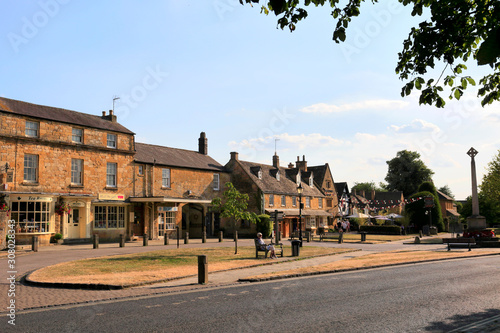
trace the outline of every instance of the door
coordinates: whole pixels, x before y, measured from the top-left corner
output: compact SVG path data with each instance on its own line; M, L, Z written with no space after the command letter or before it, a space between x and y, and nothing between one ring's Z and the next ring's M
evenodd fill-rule
M80 210L81 209L76 208L72 209L72 214L68 216L68 238L80 238Z

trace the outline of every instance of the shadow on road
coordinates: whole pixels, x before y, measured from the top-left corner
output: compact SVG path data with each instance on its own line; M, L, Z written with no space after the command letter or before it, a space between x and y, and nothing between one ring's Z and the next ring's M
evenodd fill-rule
M454 315L444 322L431 322L425 329L425 331L434 332L493 332L491 325L495 328L500 327L500 309L488 309L488 310L467 315Z

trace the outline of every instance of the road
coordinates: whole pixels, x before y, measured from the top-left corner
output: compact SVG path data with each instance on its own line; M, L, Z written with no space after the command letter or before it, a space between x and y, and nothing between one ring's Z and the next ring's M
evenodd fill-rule
M499 287L500 257L490 257L447 261L301 278L281 280L264 283L239 285L117 300L59 308L34 310L17 313L16 328L7 331L28 332L245 332L268 331L301 332L448 332L474 322L500 315L500 292Z

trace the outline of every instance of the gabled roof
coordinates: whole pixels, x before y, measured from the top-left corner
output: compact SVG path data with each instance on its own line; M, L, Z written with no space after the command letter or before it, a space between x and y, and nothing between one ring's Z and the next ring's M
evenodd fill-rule
M216 171L221 172L225 171L224 167L212 158L210 156L202 154L196 151L192 151L155 145L140 143L135 143L136 153L134 160L139 163L153 164L174 167L195 169Z
M328 169L328 163L324 164L326 165L314 166L308 166L307 170L310 171L312 171L314 175L314 181L321 185L323 184L326 173Z
M454 199L442 192L438 190L437 192L438 196L439 199L443 199L451 201L454 201Z
M288 195L298 195L297 190L296 177L299 171L297 168L282 168L284 167L275 168L274 166L239 160L237 162L242 167L252 180L264 193L268 193ZM316 187L310 187L308 182L301 181L301 183L303 190L303 196L311 196L324 197L324 194ZM255 168L260 167L262 171L262 179L260 179L251 171L257 169ZM276 170L280 170L280 180L278 181L275 176L276 174Z
M349 191L348 187L347 182L335 182L334 185L336 191L339 198L340 200L340 198L344 192L345 189L346 194L349 195Z
M65 123L88 127L106 130L124 133L133 135L134 133L123 126L119 123L104 119L100 116L92 115L60 108L46 106L0 97L0 112L4 112L34 118L60 122Z

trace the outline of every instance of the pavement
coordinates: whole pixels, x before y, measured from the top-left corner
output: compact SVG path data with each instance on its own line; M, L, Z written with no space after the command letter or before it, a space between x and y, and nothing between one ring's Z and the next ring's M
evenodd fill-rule
M287 257L275 259L263 259L263 265L220 272L209 273L207 285L198 285L198 276L192 276L155 284L116 290L69 289L29 285L18 281L15 285L15 297L16 311L45 308L57 306L96 302L108 300L129 298L205 288L209 288L239 284L241 280L254 275L318 265L374 253L399 250L446 250L446 244L428 244L408 245L409 240L399 241L375 244L360 243L314 242L308 243L304 241L304 246L317 246L350 249L355 251L341 254L322 256L298 260L293 257ZM40 247L38 252L32 252L29 248L16 250L15 268L8 268L9 260L5 251L0 254L0 266L4 268L0 272L0 301L9 293L12 287L7 279L13 275L18 279L37 269L62 262L104 256L135 253L167 249L174 249L178 246L173 242L169 245L163 245L163 241L150 240L148 246L143 246L142 242L127 242L125 247L121 248L116 244L100 244L98 249L93 249L91 244L69 245L54 245ZM204 244L199 240L190 240L190 244L181 243L179 247L186 248L228 247L234 246L234 242L227 239L220 243L215 239L209 239ZM493 321L483 326L484 332L500 332L500 325ZM237 241L239 246L254 246L254 239L241 239ZM6 306L0 306L0 313L6 313ZM452 236L440 234L439 238Z

